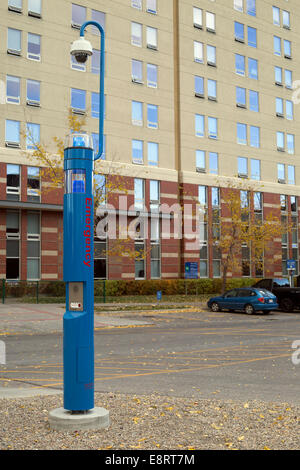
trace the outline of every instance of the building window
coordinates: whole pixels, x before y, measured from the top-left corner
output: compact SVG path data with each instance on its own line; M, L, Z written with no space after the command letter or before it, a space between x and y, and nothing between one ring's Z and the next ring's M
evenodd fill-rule
M101 27L102 25L102 27L105 32L105 13L97 10L93 10L92 8L91 15L91 19L96 22L100 24ZM100 35L99 29L97 27L93 26L92 26L91 30L92 34L99 35Z
M29 33L28 34L28 48L27 57L28 59L40 61L41 59L41 36L35 34Z
M21 146L20 145L20 122L18 121L10 120L6 120L5 136L5 140L6 146L17 147Z
M147 86L153 88L157 88L157 66L153 64L147 64Z
M274 54L280 56L281 56L281 38L276 36L274 36Z
M234 21L234 26L235 40L239 42L244 42L244 24Z
M195 96L198 97L204 97L204 78L199 76L195 76L194 78L195 88Z
M237 54L235 54L235 68L236 74L243 76L245 76L245 57L241 55Z
M201 150L196 150L196 171L199 172L204 173L206 170L206 162L205 151Z
M80 29L82 25L86 20L86 8L82 6L76 4L72 4L72 20L71 24L73 28Z
M273 6L273 24L277 26L280 26L280 9L277 7Z
M206 30L210 32L215 32L216 30L216 18L215 14L210 12L206 12Z
M249 108L250 110L255 112L259 112L259 93L255 91L251 90L249 90Z
M243 12L243 0L234 0L234 9L240 12Z
M218 122L217 118L212 117L208 117L208 137L213 139L217 139L218 137Z
M196 41L194 41L194 58L195 62L199 63L203 63L204 62L203 55L203 43Z
M156 105L148 104L147 107L147 124L148 128L158 129L158 106Z
M292 71L288 70L285 70L285 84L286 88L291 89L292 89L292 81L293 83L292 75Z
M135 251L136 255L135 262L135 279L145 279L145 242L143 241L136 241L135 244Z
M237 123L237 143L243 145L247 145L247 124Z
M131 25L131 44L136 46L141 47L142 45L142 25L138 23L132 22Z
M18 77L11 76L7 75L6 80L6 99L7 103L20 104L20 78Z
M252 16L256 16L256 0L247 0L247 14Z
M287 58L291 59L292 55L291 48L291 41L286 40L282 41L284 42L284 57Z
M150 196L150 211L153 212L157 212L159 211L160 197L160 182L157 180L150 180L149 184L150 190L149 188Z
M6 199L9 200L19 201L20 197L20 166L18 165L11 164L7 164L7 171L6 192Z
M287 11L283 10L282 12L283 26L284 28L289 29L290 29L290 13Z
M257 47L257 30L255 28L248 26L248 45L255 48Z
M275 84L281 86L282 86L282 68L280 67L275 66L274 70L275 72Z
M41 143L40 142L40 125L38 124L31 123L27 123L26 128L27 129L26 136L26 148L29 150L36 150L37 148L37 144Z
M132 59L132 71L131 73L132 77L132 81L136 83L142 84L143 82L143 62L138 60Z
M157 29L152 27L147 26L146 33L147 48L153 49L156 50L157 48Z
M200 115L196 114L195 117L195 133L197 137L204 137L205 128L204 119L204 115Z
M40 213L36 212L28 212L27 217L27 280L36 280L40 279Z
M148 142L148 165L157 167L158 166L159 154L159 148L158 143L150 142Z
M143 164L143 141L137 140L132 140L132 162L138 164Z
M144 180L139 178L135 178L134 181L134 205L135 209L139 210L143 210L145 205L145 190L144 185L145 187L145 182Z
M7 211L6 214L6 279L11 280L19 280L20 255L19 251L20 237L20 229L19 212L11 211Z
M256 59L248 58L248 77L253 79L258 80L258 62Z
M293 120L294 116L293 107L293 102L289 100L286 100L286 119L291 120Z
M218 174L218 153L213 152L209 152L209 173L214 174Z
M239 107L246 107L246 88L236 87L236 105Z
M99 118L99 93L96 92L92 92L91 95L91 113L92 117L97 118Z
M8 10L13 11L17 13L21 13L22 11L22 0L8 0Z
M193 21L194 27L201 29L202 29L203 23L203 13L202 9L195 7L193 7Z
M142 10L142 0L131 0L131 5L132 7L137 9Z
M86 91L84 90L71 88L71 106L73 113L78 114L85 114L86 106Z
M292 134L287 134L287 150L289 154L294 154L295 152L295 136Z
M10 54L17 55L21 55L21 31L16 29L8 28L7 48L7 52Z
M95 238L94 241L94 278L97 279L106 279L107 277L107 253L106 255L107 247L107 240Z
M295 185L295 166L291 165L288 165L288 172L287 170L288 178L288 184Z
M41 6L42 0L28 0L28 15L31 16L38 18L41 18L41 12L42 4Z
M27 201L30 202L39 202L41 198L40 189L40 169L37 167L28 167L27 170Z
M248 178L248 159L244 157L238 157L238 176L241 178Z
M277 166L277 172L278 182L281 183L285 184L286 183L285 174L285 165L280 163L278 163Z
M27 94L27 104L30 105L35 106L39 106L40 104L40 82L38 81L28 79L26 84Z
M244 245L242 247L242 276L245 277L249 277L250 275L250 249L248 246Z
M156 14L157 12L157 0L147 0L146 7L146 11L149 13Z
M216 101L217 99L217 82L214 80L208 79L207 82L207 87L208 99Z
M253 147L259 148L260 146L260 128L255 126L250 126L250 146Z
M99 75L100 73L100 50L94 49L93 48L93 53L91 59L91 73Z
M161 253L160 255L161 250L160 245L160 241L151 240L151 279L160 279L161 275L160 269L161 261ZM158 224L159 226L159 219L157 219ZM151 233L152 235L152 230Z
M216 48L215 46L207 45L207 64L212 66L216 66Z
M261 178L260 160L256 159L252 159L250 160L251 174L251 179L256 180L260 180Z
M132 101L132 124L138 126L142 126L143 124L143 104L142 102Z

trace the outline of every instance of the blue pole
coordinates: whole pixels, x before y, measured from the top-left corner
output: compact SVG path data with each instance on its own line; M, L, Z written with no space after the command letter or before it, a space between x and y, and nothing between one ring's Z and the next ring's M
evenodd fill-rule
M64 154L65 187L64 204L64 255L63 260L64 280L66 284L66 310L63 321L64 336L63 340L64 358L64 408L73 412L84 412L94 408L94 210L93 181L94 161L102 157L103 149L104 109L105 40L105 34L101 25L94 21L88 21L82 25L79 36L83 37L85 29L88 25L93 25L99 29L101 37L100 74L99 113L99 151L95 157L89 136L80 134L73 134Z
M93 21L86 21L81 27L80 32L80 36L84 38L84 33L87 26L90 25L97 27L100 32L101 37L100 54L100 84L99 107L99 150L97 154L94 158L94 160L101 158L104 149L103 148L104 142L103 144L104 118L104 87L105 65L105 34L104 30L101 25L97 22Z

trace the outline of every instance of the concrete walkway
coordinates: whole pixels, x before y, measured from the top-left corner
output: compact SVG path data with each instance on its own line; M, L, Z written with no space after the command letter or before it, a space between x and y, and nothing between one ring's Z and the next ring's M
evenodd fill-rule
M56 332L62 332L63 324L63 317L65 310L65 304L23 304L18 303L14 304L0 305L0 337L15 334L44 334ZM99 316L95 315L94 320L95 329L108 327L125 326L144 325L152 322L133 319L121 318L116 315L110 316Z

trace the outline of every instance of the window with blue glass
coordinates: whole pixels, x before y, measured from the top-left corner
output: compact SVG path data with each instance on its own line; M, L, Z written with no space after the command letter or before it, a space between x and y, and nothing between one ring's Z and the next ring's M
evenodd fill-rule
M72 88L71 91L71 106L73 110L78 110L84 112L85 112L86 108L86 91L84 90Z
M245 56L239 55L240 54L235 54L235 68L236 74L243 76L245 76Z
M294 116L293 102L290 100L286 100L286 119L291 120L293 120Z
M132 70L131 74L132 78L132 81L138 83L142 83L143 81L143 62L139 60L133 59L132 60Z
M253 79L258 80L258 62L257 60L252 58L248 58L248 76Z
M27 90L27 101L33 102L38 104L39 102L40 104L40 82L35 80L28 79L26 84Z
M132 140L132 162L138 164L143 164L143 141L139 140Z
M280 85L282 85L282 68L277 66L276 65L274 69L275 73L275 84Z
M247 125L242 123L237 123L237 143L242 145L246 145L247 143Z
M143 104L142 102L132 101L132 123L133 125L142 126L143 124Z
M256 0L247 0L246 8L247 14L252 16L256 16Z
M36 34L28 33L28 48L27 55L28 59L40 61L41 57L41 36Z
M287 88L291 89L292 87L292 81L293 83L292 75L292 71L288 70L285 70L285 84L286 88Z
M158 73L157 72L158 68L157 65L147 63L147 86L153 88L157 88L157 77Z
M101 25L105 32L105 13L97 10L92 9L91 15L91 19L94 21L95 21ZM92 26L91 30L93 34L98 35L100 35L99 29L97 27L93 26Z
M195 133L197 137L204 137L205 126L204 121L204 115L195 114Z
M159 158L159 147L158 143L152 142L148 142L148 165L157 167L158 166Z
M20 78L18 77L7 75L6 80L6 101L9 103L20 104Z
M293 184L294 186L295 182L295 166L291 165L288 165L288 172L287 170L288 176L288 184Z
M284 40L284 54L285 58L291 58L292 54L291 49L291 41L287 40Z
M91 57L91 73L99 75L100 73L100 50L96 49L93 49L93 53Z
M215 46L207 45L207 64L213 66L217 65L216 64L216 48Z
M205 151L201 150L196 150L196 171L200 172L204 172L206 168L206 160Z
M209 79L207 81L207 88L208 98L211 99L216 100L217 98L217 83L215 80Z
M26 148L31 150L35 150L37 148L36 145L40 143L40 125L38 124L31 123L27 123L26 140Z
M256 159L252 159L250 160L250 164L251 176L250 174L251 179L256 180L260 180L261 178L261 169L260 160Z
M194 78L195 86L195 95L199 97L203 97L204 95L204 78L199 76L195 76Z
M99 93L95 92L92 92L91 95L91 113L92 117L97 118L99 118L99 101L100 97ZM106 101L104 96L104 119L105 117L105 101Z
M249 106L250 110L255 112L259 112L259 93L253 90L249 90Z
M214 152L209 152L209 172L212 174L218 174L218 153Z
M149 104L147 106L147 126L150 128L157 129L158 127L158 107L157 105Z
M245 157L238 157L238 176L240 177L244 177L248 176L248 159Z
M95 153L98 153L99 149L99 134L97 133L92 133L93 148ZM101 158L103 161L106 157L106 135L103 135L103 152Z
M240 23L235 21L234 24L234 28L235 38L237 41L244 42L244 24Z
M259 148L260 146L260 128L256 126L250 126L250 146L253 147Z
M7 52L11 53L15 53L19 55L21 52L21 31L12 28L8 28L7 45Z
M294 154L295 152L295 136L292 134L287 134L287 150L289 154Z
M280 56L281 56L281 38L276 36L274 36L274 54Z
M240 107L246 107L246 88L236 87L236 105Z
M5 139L6 143L13 143L20 144L20 123L19 121L11 120L6 120L5 133Z
M217 139L218 137L218 122L217 118L212 117L208 117L208 137L213 139Z
M277 149L283 151L285 147L285 139L284 132L279 131L276 133L277 145Z
M248 26L248 45L255 48L257 47L257 30L255 28Z
M276 115L282 117L283 117L284 110L283 107L283 99L278 97L276 97Z

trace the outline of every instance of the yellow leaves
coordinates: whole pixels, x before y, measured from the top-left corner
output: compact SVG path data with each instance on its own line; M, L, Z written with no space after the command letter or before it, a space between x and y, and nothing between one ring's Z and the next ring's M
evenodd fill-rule
M221 430L223 426L222 422L220 425L215 425L217 424L213 423L212 422L211 427L216 430Z
M138 421L141 419L138 417L133 417L132 419L136 425L137 423L138 425Z

